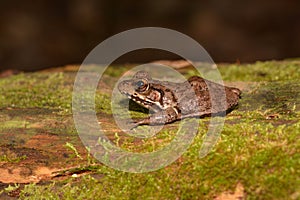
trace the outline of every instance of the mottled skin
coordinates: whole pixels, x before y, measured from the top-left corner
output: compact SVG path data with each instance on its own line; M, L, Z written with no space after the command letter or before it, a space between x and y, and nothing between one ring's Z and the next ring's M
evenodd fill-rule
M129 80L125 80L119 83L118 88L120 92L142 106L154 112L150 117L135 122L134 127L148 124L152 125L170 123L183 118L190 117L201 117L213 114L222 113L230 111L237 106L241 93L240 89L225 86L212 82L206 80L200 77L194 76L182 83L175 83L164 81L153 80L148 73L144 71L139 71Z

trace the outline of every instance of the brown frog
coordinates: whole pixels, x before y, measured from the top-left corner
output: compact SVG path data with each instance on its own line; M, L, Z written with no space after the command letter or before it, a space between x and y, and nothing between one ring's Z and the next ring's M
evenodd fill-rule
M224 86L204 79L200 77L196 76L191 77L186 81L182 83L177 83L155 80L145 71L139 71L129 80L125 80L119 83L118 88L121 93L142 106L154 112L150 117L136 121L133 126L134 127L141 125L154 125L170 123L188 117L202 117L220 113L227 113L236 107L240 98L241 92L238 88ZM219 98L221 94L224 98ZM214 92L209 92L210 90Z

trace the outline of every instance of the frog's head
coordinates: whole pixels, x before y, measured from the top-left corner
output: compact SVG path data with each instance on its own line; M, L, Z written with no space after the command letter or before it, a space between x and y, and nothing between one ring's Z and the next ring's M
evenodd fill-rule
M124 94L130 98L131 97L137 97L142 95L143 94L147 93L147 92L149 89L150 84L149 82L151 79L151 77L147 72L143 71L139 71L134 75L132 79L123 81L118 84L118 88L121 93Z
M139 71L134 75L132 79L126 80L123 81L118 84L118 88L121 93L125 95L130 99L134 101L144 107L151 109L157 110L160 104L159 103L161 96L161 94L153 89L152 86L152 79L150 75L150 74L145 71Z

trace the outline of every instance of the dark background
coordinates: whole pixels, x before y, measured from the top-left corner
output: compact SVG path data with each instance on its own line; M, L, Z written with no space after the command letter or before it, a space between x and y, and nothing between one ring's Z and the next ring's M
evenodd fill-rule
M246 0L242 1L236 0L212 0L208 1L200 0L118 0L54 0L48 1L42 0L6 1L0 0L0 70L9 69L32 70L68 64L80 64L88 53L100 42L116 33L133 28L148 26L156 26L174 29L190 36L199 42L209 53L216 62L253 62L257 60L280 59L300 56L300 0ZM157 59L173 59L173 55L143 52L126 56L119 62L145 62Z

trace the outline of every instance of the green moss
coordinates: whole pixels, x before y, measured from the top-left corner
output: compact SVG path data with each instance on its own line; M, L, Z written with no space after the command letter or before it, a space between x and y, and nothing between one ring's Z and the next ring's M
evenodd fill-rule
M223 80L238 81L278 81L295 80L299 80L300 76L300 61L289 61L291 62L284 61L278 62L280 61L270 61L268 62L257 62L254 64L230 65L224 66L220 65L219 69L222 75Z
M97 113L102 112L108 114L112 114L111 105L111 97L105 94L103 94L97 93L95 97L95 103L96 111Z
M9 120L5 121L0 121L0 130L14 128L22 128L26 127L26 121L24 120Z
M272 81L300 80L300 64L299 60L292 60L290 61L273 61L261 62L259 61L255 63L251 64L218 64L218 69L221 74L223 80L226 81ZM199 75L197 71L193 69L189 69L191 70L186 71L187 78L193 75ZM209 75L209 70L206 70L207 75Z
M17 163L27 158L28 157L24 156L17 157L14 155L12 156L8 155L10 156L6 155L0 155L0 162L8 162Z
M72 84L74 80L74 75L67 74L61 73L29 73L27 74L21 74L14 76L8 78L0 79L0 93L2 94L0 97L0 108L39 108L56 110L60 114L71 114L72 98ZM111 113L110 106L110 99L108 95L104 94L96 94L96 111L100 112Z
M0 79L0 93L4 95L0 95L0 108L45 108L58 109L65 112L70 113L71 105L71 93L72 85L66 85L65 83L66 75L62 73L31 73L27 74L21 74L14 76L8 78Z
M134 66L132 65L128 65L126 66L110 66L105 70L104 74L109 76L112 77L119 77L126 72L131 68Z

